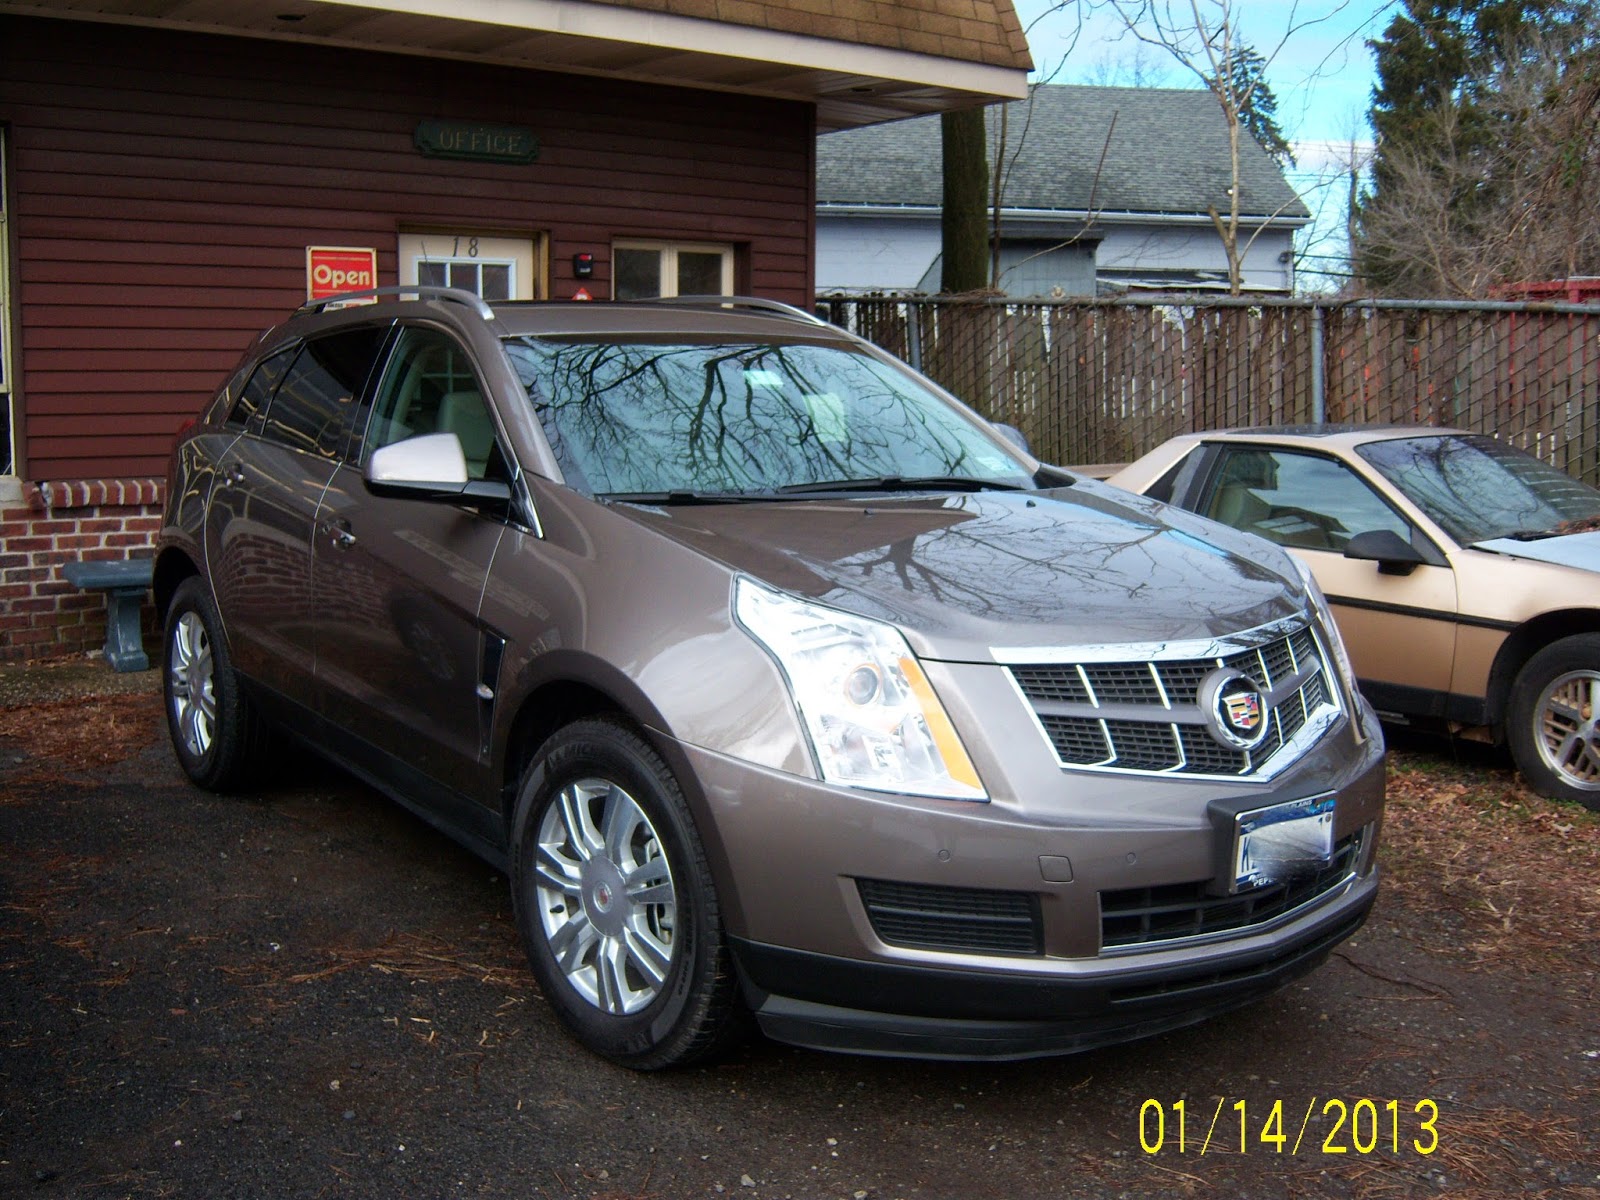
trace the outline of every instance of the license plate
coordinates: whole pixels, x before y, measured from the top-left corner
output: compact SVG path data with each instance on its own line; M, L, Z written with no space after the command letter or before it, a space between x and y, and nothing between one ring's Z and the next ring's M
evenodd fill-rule
M1331 794L1244 812L1235 817L1234 864L1234 891L1286 881L1317 873L1332 861L1335 799Z

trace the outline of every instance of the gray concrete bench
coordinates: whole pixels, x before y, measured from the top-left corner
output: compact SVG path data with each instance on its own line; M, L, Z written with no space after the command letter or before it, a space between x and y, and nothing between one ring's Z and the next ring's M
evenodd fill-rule
M104 658L116 672L144 671L151 665L142 645L140 610L153 578L153 559L142 558L116 561L82 561L65 563L62 569L69 582L82 589L105 591L107 596L107 635Z

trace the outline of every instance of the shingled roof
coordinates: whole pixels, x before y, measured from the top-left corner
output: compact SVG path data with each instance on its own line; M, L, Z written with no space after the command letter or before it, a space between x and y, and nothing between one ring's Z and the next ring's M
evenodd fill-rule
M659 12L806 36L866 45L1000 67L1031 70L1032 62L1024 34L1011 0L790 0L597 0L618 7Z
M1204 214L1211 205L1226 213L1231 179L1226 121L1216 99L1206 90L1040 85L1028 100L1007 104L1008 159L1017 150L1002 202L1007 211ZM940 131L938 118L917 118L889 124L824 135L818 142L818 204L845 207L939 207L942 196ZM1248 136L1240 149L1241 214L1306 220L1311 215L1274 161ZM989 110L991 147L995 144L1000 105Z

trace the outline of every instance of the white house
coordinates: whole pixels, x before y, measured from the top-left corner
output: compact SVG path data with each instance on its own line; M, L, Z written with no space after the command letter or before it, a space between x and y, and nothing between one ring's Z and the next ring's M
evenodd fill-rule
M1211 92L1199 90L1040 85L1025 99L989 109L989 155L1001 154L1004 183L1001 204L1001 288L1012 296L1088 295L1126 289L1215 289L1227 286L1227 256L1208 210L1227 215L1233 179L1224 114ZM817 280L819 294L938 291L942 185L939 119L919 118L825 135L818 139ZM1260 145L1244 137L1239 172L1244 287L1250 291L1289 292L1294 286L1293 237L1310 219L1310 212Z

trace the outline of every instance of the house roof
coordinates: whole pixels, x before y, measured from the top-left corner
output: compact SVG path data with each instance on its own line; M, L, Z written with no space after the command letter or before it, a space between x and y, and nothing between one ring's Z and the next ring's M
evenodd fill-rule
M129 24L334 45L568 72L816 103L819 130L841 129L1023 96L1031 58L1011 0L599 0L295 0L0 0L0 13Z
M1226 121L1217 100L1206 90L1039 85L1029 99L1006 104L1006 161L1015 155L1002 200L1003 209L1058 213L1205 214L1211 205L1226 214L1232 178ZM843 207L939 207L942 197L940 125L936 118L920 118L822 136L818 143L818 204ZM1277 165L1252 138L1242 139L1240 169L1242 216L1288 218L1302 224L1311 215ZM1000 105L988 115L991 153L997 142Z

